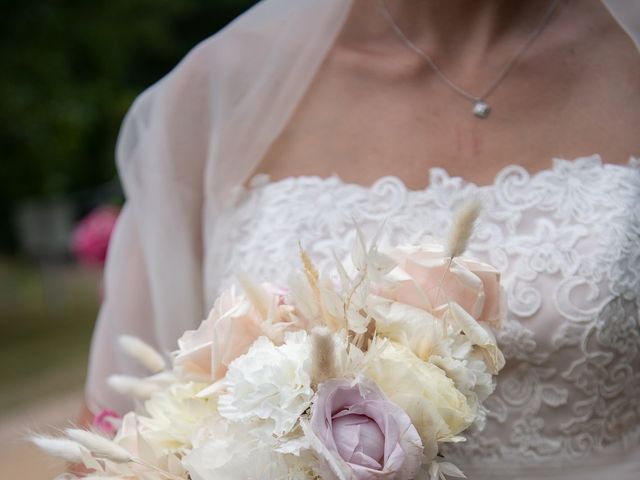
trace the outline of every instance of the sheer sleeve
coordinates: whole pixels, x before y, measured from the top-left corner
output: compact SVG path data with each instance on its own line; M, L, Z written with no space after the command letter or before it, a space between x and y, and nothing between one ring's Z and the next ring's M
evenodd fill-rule
M87 383L87 403L92 412L96 413L103 408L109 408L124 412L131 405L106 386L106 379L113 373L124 373L140 375L145 373L125 357L121 356L117 349L117 338L123 334L134 335L158 347L158 340L151 321L153 316L148 279L135 219L128 204L121 213L112 237L107 266L104 279L105 300L100 311L92 342L89 373Z
M200 65L208 65L206 45L200 45L175 70L139 97L131 108L123 123L116 151L118 170L125 191L126 203L115 230L108 255L104 280L104 298L93 337L87 384L87 403L92 410L107 408L123 411L131 407L129 402L107 387L107 378L114 373L134 375L145 374L133 362L121 355L117 346L117 338L123 334L136 335L166 354L174 349L176 340L184 330L194 327L204 316L202 269L202 236L203 170L208 155L210 111L207 73Z

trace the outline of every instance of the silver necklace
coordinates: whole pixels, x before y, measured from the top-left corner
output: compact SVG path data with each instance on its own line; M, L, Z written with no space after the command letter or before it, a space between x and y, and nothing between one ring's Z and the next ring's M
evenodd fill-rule
M502 69L496 77L480 95L473 95L452 81L438 66L430 56L409 39L399 26L391 14L385 0L379 0L380 5L384 15L397 36L402 40L405 45L425 60L431 68L452 90L473 103L472 113L477 117L483 119L488 118L491 108L486 101L487 97L492 94L499 85L505 78L537 38L543 31L549 22L560 0L553 0L551 4L537 28L532 32L522 47L506 65Z

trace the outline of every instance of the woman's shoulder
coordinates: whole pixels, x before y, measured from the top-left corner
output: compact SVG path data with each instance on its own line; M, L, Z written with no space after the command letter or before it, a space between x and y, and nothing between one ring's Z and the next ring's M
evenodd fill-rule
M201 186L206 171L241 171L247 168L249 160L248 147L240 147L221 161L223 146L246 141L246 136L238 135L239 131L250 132L252 137L264 142L299 99L340 28L349 10L350 2L341 0L266 0L257 4L217 33L199 43L163 78L143 92L135 101L125 119L118 144L118 163L122 176L138 175L148 178L148 167L162 171L165 178L179 178L189 185ZM208 168L214 162L216 168Z
M117 148L117 162L121 176L126 183L129 178L146 179L151 171L162 172L164 176L187 184L196 185L200 182L207 158L207 150L216 120L228 115L254 85L268 57L268 52L273 52L289 12L296 7L296 0L267 0L251 8L218 32L198 43L163 77L140 93L131 105L121 127Z
M202 125L208 123L213 110L220 110L220 103L233 104L254 85L265 65L274 62L274 56L284 55L282 38L287 21L292 22L291 14L303 3L296 0L266 0L255 5L219 31L195 45L169 72L138 95L132 104L124 123L124 127L133 120L144 119L144 123L162 122L177 118L184 119L194 118ZM281 48L277 50L277 42Z

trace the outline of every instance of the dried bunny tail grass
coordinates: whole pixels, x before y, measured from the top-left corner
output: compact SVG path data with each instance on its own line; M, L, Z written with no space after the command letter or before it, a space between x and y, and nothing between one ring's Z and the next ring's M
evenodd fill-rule
M161 354L152 347L138 338L130 335L122 335L119 339L119 345L125 353L133 358L150 371L156 373L163 371L166 367L166 363Z
M161 388L158 384L146 380L131 376L123 375L111 375L107 380L107 384L115 391L126 396L139 399L148 399L150 396Z
M60 458L72 463L82 463L84 455L90 453L87 449L75 441L64 438L57 438L39 435L32 435L28 439L44 452L52 456Z
M237 277L241 286L249 300L258 311L261 317L264 319L268 318L269 313L272 303L269 295L261 286L253 282L245 272L238 272Z
M449 234L449 238L447 246L447 256L453 258L461 255L466 249L476 221L479 215L481 208L481 203L476 199L465 201L456 211L452 226Z
M72 428L66 428L65 433L70 439L88 450L93 456L121 464L128 463L134 463L156 472L162 477L173 480L183 480L183 478L175 475L155 465L133 455L124 448L113 441L98 434L87 430Z
M107 459L117 463L127 463L133 461L133 458L128 451L114 442L96 433L81 429L67 428L65 433L70 439L88 449L93 455Z
M335 353L335 347L333 338L331 332L325 327L316 327L312 332L311 336L312 348L312 378L315 385L318 385L328 379L336 376Z

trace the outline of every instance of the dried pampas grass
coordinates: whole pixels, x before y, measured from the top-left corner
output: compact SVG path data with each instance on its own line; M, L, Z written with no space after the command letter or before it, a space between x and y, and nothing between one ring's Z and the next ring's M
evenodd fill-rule
M330 323L328 315L323 301L319 275L317 270L310 257L299 241L300 256L303 266L303 270L314 295L322 321L326 324Z
M316 294L319 298L320 293L319 284L319 275L316 268L307 252L303 248L301 243L299 242L300 257L303 264L303 269L309 283Z
M320 311L324 315L324 314L321 296L319 275L316 268L307 252L303 248L301 243L299 241L299 250L304 272L308 282L313 292Z

